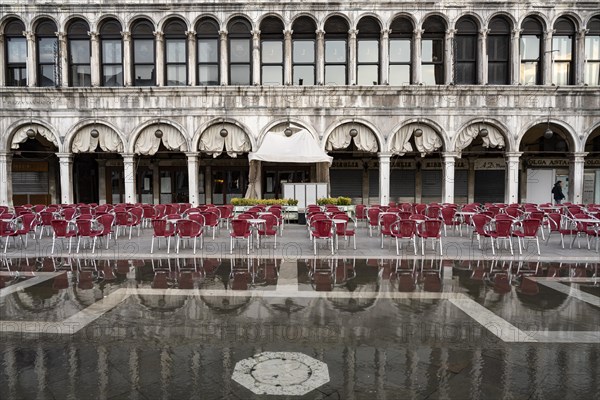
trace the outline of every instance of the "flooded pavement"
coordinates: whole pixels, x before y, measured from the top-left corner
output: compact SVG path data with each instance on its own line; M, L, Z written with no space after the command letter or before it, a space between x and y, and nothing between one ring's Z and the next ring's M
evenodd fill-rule
M182 258L143 260L95 260L60 258L2 260L0 272L0 398L93 399L127 398L138 399L172 398L233 399L267 398L396 399L402 398L433 399L593 399L600 395L600 263L552 263L487 260L469 262L431 259L216 259Z

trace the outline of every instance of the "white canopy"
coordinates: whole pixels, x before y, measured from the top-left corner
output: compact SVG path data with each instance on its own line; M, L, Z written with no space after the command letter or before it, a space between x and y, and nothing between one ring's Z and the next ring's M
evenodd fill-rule
M272 131L266 134L259 148L256 152L249 153L249 160L272 162L303 163L309 163L326 162L331 164L333 158L327 155L320 147L311 134L305 129L300 129L296 127L290 127L294 133L288 138L283 132L276 132Z

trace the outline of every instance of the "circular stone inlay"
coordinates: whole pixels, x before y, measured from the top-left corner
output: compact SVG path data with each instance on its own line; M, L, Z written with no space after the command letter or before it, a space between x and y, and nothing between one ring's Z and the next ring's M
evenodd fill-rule
M257 381L266 384L277 386L282 386L297 385L302 383L309 379L312 373L312 369L308 365L296 360L289 360L280 358L278 359L272 359L260 362L252 369L251 374Z

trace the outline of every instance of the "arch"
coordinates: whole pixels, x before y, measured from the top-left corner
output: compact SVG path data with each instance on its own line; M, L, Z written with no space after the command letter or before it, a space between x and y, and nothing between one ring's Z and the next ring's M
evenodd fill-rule
M70 25L74 22L78 20L81 20L87 23L89 29L92 26L90 21L87 17L82 14L72 14L74 15L69 15L68 18L63 21L63 25L60 28L61 32L63 32L68 33L68 29Z
M119 15L110 13L112 14L104 14L99 17L95 24L94 28L97 30L108 21L113 20L114 20L118 21L120 25L122 31L127 26L125 22Z
M130 135L130 140L127 147L127 152L131 154L135 154L135 146L137 141L142 133L149 127L156 125L164 125L169 126L179 132L182 136L185 142L186 150L181 151L188 151L189 147L189 141L187 132L183 126L178 123L174 121L159 118L155 118L147 121L139 125Z
M306 13L299 13L301 14L294 15L290 22L290 29L294 30L293 29L294 25L295 24L299 21L305 20L310 20L314 26L314 30L310 33L315 33L316 35L316 32L319 28L319 24L314 15Z
M514 143L512 139L512 135L509 134L509 129L501 122L495 119L481 118L474 118L461 125L456 131L456 133L451 140L451 146L449 147L450 151L462 151L457 149L457 141L460 134L466 129L476 124L484 126L486 125L495 128L502 136L504 140L504 145L503 149L507 152L518 151L514 149Z
M590 23L594 20L596 20L600 19L600 13L596 13L598 14L593 14L589 15L587 19L583 22L581 26L586 28L587 29L591 28L590 27Z
M482 27L487 28L489 28L489 25L490 21L497 17L501 17L507 20L510 24L510 29L512 30L516 26L518 26L518 22L516 18L511 14L504 11L500 11L490 14L488 17L482 25Z
M307 130L313 137L316 142L320 144L319 137L314 127L305 121L295 117L288 118L280 118L273 120L269 123L263 127L263 128L260 132L257 140L257 144L261 144L265 136L272 128L280 124L289 122L294 125L299 126Z
M119 19L111 16L111 17L106 16L101 19L97 24L97 28L99 33L106 28L112 24L118 24L120 29L119 34L120 36L120 31L123 31L124 26L121 20ZM111 34L113 34L112 31Z
M433 17L437 17L444 21L444 32L447 30L450 25L450 22L445 14L438 12L431 12L424 15L419 22L419 25L416 26L420 29L423 29L424 24L428 20Z
M378 147L378 151L380 152L384 151L385 147L385 140L380 132L370 121L358 118L345 118L336 122L328 127L325 131L322 138L320 143L321 147L325 152L326 147L328 138L335 129L344 125L352 124L357 125L361 125L367 127L374 135L377 141Z
M249 26L249 31L251 32L256 29L255 28L255 27L251 18L250 19L247 15L240 13L235 13L231 15L224 21L224 26L228 33L229 33L231 26L232 22L243 21Z
M383 21L381 20L381 16L371 12L361 14L356 18L356 22L355 26L359 31L359 35L360 33L360 29L358 28L360 24L370 20L377 23L378 27L378 33L380 33L383 28Z
M26 130L36 125L41 127L47 130L54 138L55 143L59 152L63 152L63 142L55 127L51 125L45 121L37 118L33 118L25 120L20 120L13 123L7 127L6 132L8 132L8 135L6 135L6 139L0 142L0 146L2 146L4 151L11 151L12 143L14 136L22 129Z
M328 33L333 34L343 34L341 33L347 34L351 26L351 22L347 16L340 13L332 13L328 15L327 15L323 22L323 29L326 34ZM339 19L344 21L346 24L347 28L344 32L343 30L337 31L333 31L327 32L326 27L327 23L335 19Z
M204 14L195 18L193 22L193 27L196 34L198 35L198 33L197 29L199 25L200 24L206 22L212 22L216 24L217 30L217 34L221 27L221 21L215 16L217 15L209 14Z
M7 14L0 18L0 33L4 33L5 28L7 23L11 22L13 20L18 20L21 22L27 27L24 20L22 19L20 15L16 14Z
M393 35L394 34L393 25L396 21L403 20L407 20L411 24L412 30L410 33L412 34L414 30L417 25L417 21L414 16L414 15L402 12L400 13L394 14L394 16L393 17L389 19L388 24L387 26L392 30L391 34Z
M195 132L191 141L191 151L197 151L199 146L201 137L205 132L209 128L215 125L224 123L234 125L240 128L246 134L250 141L252 147L251 151L257 151L257 142L255 138L251 133L251 130L245 125L234 119L230 118L214 118L199 126Z
M86 127L91 127L92 130L94 126L103 126L115 132L118 136L122 144L123 152L128 146L127 140L125 136L115 125L110 122L102 120L96 120L88 118L78 122L69 129L66 134L64 138L64 147L67 152L72 152L73 141L78 133L82 131Z
M474 21L477 26L477 30L481 30L484 25L484 22L482 17L478 14L471 12L466 12L461 14L453 21L452 25L448 25L454 27L454 29L458 29L457 24L463 20L469 20Z
M584 26L580 15L570 11L566 11L556 15L550 22L552 24L548 26L550 26L554 27L557 21L561 19L562 18L566 18L570 20L574 25L575 32L579 31L580 28Z
M265 21L272 19L278 20L281 24L283 28L281 33L283 34L283 30L285 30L286 29L285 18L280 14L273 12L269 12L265 14L260 16L258 20L257 19L256 24L259 28L260 31L261 29L261 35L262 33L262 26Z
M582 146L581 148L584 149L587 142L596 129L600 129L600 121L598 121L590 127L588 130L583 133L581 142Z
M545 15L539 12L531 12L522 16L517 25L520 28L522 28L523 22L528 18L533 18L538 21L541 25L543 31L547 30L549 25L549 21Z
M564 122L564 121L553 118L550 118L549 121L550 125L554 125L561 128L565 132L567 133L566 138L565 138L569 147L569 152L581 152L581 142L572 126ZM518 135L515 141L515 148L520 150L523 138L530 129L537 125L544 124L548 124L548 118L539 118L534 120L529 121L521 130Z
M150 16L143 14L141 15L137 15L132 18L128 21L126 21L126 25L129 32L132 32L132 27L136 24L140 22L146 22L150 25L151 25L153 31L157 30L157 26L153 19Z
M157 24L159 31L164 32L164 30L166 23L170 22L173 20L177 20L181 22L185 25L185 30L187 31L191 30L189 22L185 17L179 14L169 14L160 19L158 23Z
M448 149L452 149L451 144L451 140L446 132L436 121L426 118L410 118L395 125L388 136L388 140L386 144L386 153L391 151L392 140L399 130L407 126L414 124L418 124L422 126L427 126L431 128L440 138L442 142L442 151L451 151Z
M47 21L51 21L55 24L56 28L57 32L58 31L59 23L57 19L52 16L48 14L39 14L41 15L37 15L32 19L31 24L31 30L35 32L37 29L37 25L40 23Z

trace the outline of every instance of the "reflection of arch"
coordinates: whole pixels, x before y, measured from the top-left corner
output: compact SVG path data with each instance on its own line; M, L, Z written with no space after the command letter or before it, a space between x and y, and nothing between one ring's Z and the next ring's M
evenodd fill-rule
M253 144L249 136L243 128L239 124L225 120L221 120L208 126L199 136L197 149L201 152L210 154L216 158L224 151L231 157L237 157L237 155L250 152L253 148ZM228 131L226 137L221 137L221 131L224 129Z
M551 127L554 126L560 128L565 137L564 138L567 142L569 148L568 151L571 152L576 152L580 151L580 142L573 128L569 125L563 121L550 118L549 121ZM533 128L538 125L543 125L545 126L548 122L548 118L544 119L540 119L531 121L527 123L521 131L518 136L515 145L516 150L521 148L523 139L528 132ZM555 129L555 134L558 133Z
M109 122L90 120L85 120L79 122L69 130L65 137L65 148L75 153L84 152L94 152L99 145L103 151L112 152L124 152L125 145L126 141L124 136L114 125ZM98 138L91 138L90 133L92 129L98 130L99 134Z
M353 140L359 150L370 152L381 151L384 147L384 140L374 125L367 121L359 119L344 119L337 124L327 129L323 137L321 145L325 151L330 151L347 148L350 144ZM351 138L349 132L353 128L358 129L358 134L355 138Z
M174 312L184 307L190 298L191 297L183 296L162 295L156 294L148 295L136 294L141 304L150 311L159 312Z
M147 122L138 127L131 136L131 141L129 145L129 153L148 155L155 154L161 142L168 150L187 152L189 148L187 140L187 135L184 128L180 125L172 121L156 119ZM163 132L162 138L157 138L155 133L158 128Z
M501 123L497 121L479 118L469 121L457 130L458 134L453 138L452 149L455 151L461 151L467 148L477 136L479 133L480 129L485 128L488 130L488 137L482 137L483 143L483 147L495 149L505 149L511 152L512 146L508 129Z
M542 285L537 284L540 292L534 295L524 293L516 289L516 293L522 305L530 309L538 311L548 311L558 309L566 301L569 296L568 294L562 293Z
M6 150L14 149L18 149L20 144L25 142L28 138L26 132L31 128L49 142L53 144L61 152L61 141L55 129L44 121L33 118L28 121L19 121L8 127L7 131L10 132L7 136L7 140L4 145Z
M239 314L251 304L252 300L252 296L218 296L220 297L212 296L201 296L201 300L206 304L206 306L216 314L231 314L235 313Z
M450 141L440 126L433 121L426 119L410 119L393 128L392 133L388 141L388 146L387 151L400 155L413 151L412 146L409 141L413 135L414 130L418 128L423 131L423 135L419 138L413 138L417 147L416 151L420 152L422 156L431 152L449 149L449 145Z

